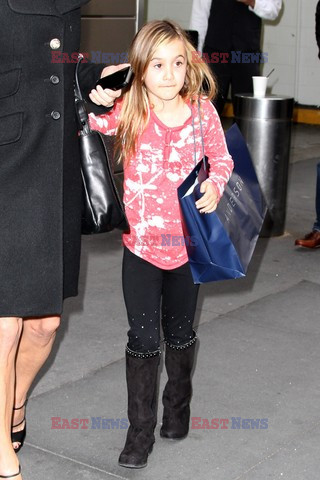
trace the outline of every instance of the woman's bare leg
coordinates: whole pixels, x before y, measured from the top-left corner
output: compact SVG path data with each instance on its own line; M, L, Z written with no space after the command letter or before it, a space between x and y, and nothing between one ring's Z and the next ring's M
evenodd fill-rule
M17 351L22 329L22 319L13 317L1 317L0 320L0 446L0 475L9 475L17 473L19 469L19 461L12 447L11 438L11 432L12 412L14 401L15 375L15 364ZM16 480L22 480L21 475L14 477Z
M27 398L28 392L37 374L47 359L51 351L56 335L56 331L60 324L60 316L51 316L42 318L32 318L24 319L23 325L23 329L16 359L16 375L15 398L15 407L21 407L25 402ZM25 409L14 410L12 425L17 425L12 431L18 431L24 429L24 422L22 422L25 415ZM14 448L18 447L19 443L15 442Z

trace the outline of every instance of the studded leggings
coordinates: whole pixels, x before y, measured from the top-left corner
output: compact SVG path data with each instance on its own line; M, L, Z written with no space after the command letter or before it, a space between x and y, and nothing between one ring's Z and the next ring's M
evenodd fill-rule
M163 330L164 338L170 345L177 346L188 344L194 338L193 324L197 301L199 286L194 284L188 262L179 268L171 270L163 270L140 258L125 247L123 259L122 276L123 290L129 325L128 338L128 348L134 352L145 353L155 352L160 346L160 323Z

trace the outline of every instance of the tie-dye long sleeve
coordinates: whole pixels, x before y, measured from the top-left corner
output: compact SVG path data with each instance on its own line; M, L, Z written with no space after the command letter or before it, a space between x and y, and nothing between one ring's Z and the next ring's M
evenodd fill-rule
M162 123L151 109L149 123L139 139L135 158L131 159L124 172L124 202L131 232L123 235L124 245L135 254L147 261L163 269L171 269L179 267L188 261L182 228L177 192L177 188L194 167L194 140L191 116L183 125L172 128ZM218 194L222 195L224 187L230 176L233 168L233 161L228 152L220 120L211 102L203 100L201 106L205 154L209 157L210 169L210 179L216 187ZM118 104L113 112L98 117L90 115L91 127L109 135L115 133L121 104ZM199 117L197 103L189 107L193 111L196 141L196 161L202 159L202 152Z

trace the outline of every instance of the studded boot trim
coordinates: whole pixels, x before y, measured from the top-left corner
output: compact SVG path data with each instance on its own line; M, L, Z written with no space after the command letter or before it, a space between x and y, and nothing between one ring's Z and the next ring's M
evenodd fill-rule
M177 350L184 350L190 347L196 342L197 338L196 332L194 331L193 330L194 336L190 341L185 344L181 345L173 345L168 341L165 339L164 341L166 345L172 349Z
M160 349L155 350L157 351L142 353L131 350L127 345L126 347L126 351L128 354L129 355L136 358L146 359L147 358L155 357L161 354L161 353Z

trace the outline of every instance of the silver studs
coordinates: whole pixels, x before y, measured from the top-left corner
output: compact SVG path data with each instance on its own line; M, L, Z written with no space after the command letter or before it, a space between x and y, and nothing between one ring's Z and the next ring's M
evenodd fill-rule
M141 353L133 351L127 346L126 349L126 351L129 355L134 357L143 359L157 356L161 354L161 353L160 349L158 349L153 352Z
M194 337L190 336L191 340L187 343L183 345L173 345L169 343L166 339L164 341L169 348L176 350L184 350L188 348L192 345L194 344L197 339L196 333L194 331ZM178 343L180 343L179 340ZM172 333L171 335L173 335Z

